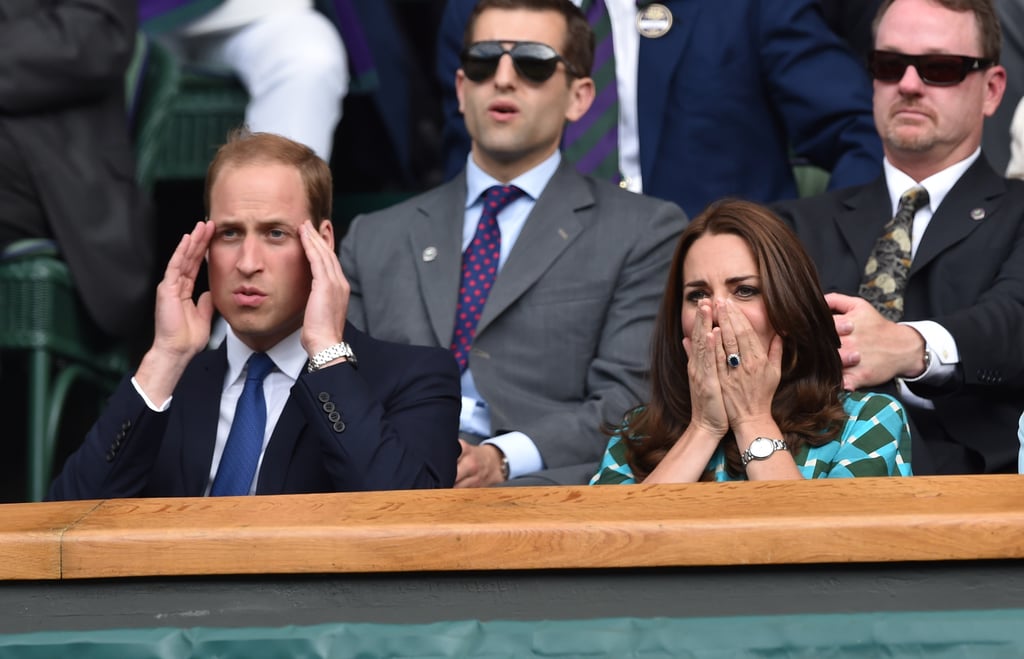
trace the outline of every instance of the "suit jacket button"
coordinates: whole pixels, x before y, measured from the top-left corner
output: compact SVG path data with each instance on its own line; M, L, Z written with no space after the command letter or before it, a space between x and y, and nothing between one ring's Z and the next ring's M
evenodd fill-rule
M329 401L330 397L329 393L325 392L321 392L318 394L318 398L320 402L324 403Z
M326 413L330 413L335 411L336 407L333 402L328 401L323 404L323 409Z
M328 416L328 419L332 422L339 422L341 419L340 413L336 411L332 411Z
M112 462L115 456L113 451L108 451L105 457L107 462Z
M343 421L338 420L333 424L333 428L336 432L340 433L344 431L346 427Z
M121 424L121 429L123 433L128 431L131 428L132 424L130 420L126 420Z

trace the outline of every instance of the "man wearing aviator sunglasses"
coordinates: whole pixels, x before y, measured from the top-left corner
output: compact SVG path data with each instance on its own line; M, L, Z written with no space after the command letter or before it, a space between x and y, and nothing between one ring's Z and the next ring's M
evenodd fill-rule
M514 484L585 484L596 471L607 440L601 425L616 422L644 396L650 336L675 241L686 221L677 205L622 190L614 184L578 174L558 150L566 124L581 118L593 102L594 37L584 16L570 0L480 0L465 30L461 66L453 77L472 146L461 171L452 181L398 206L355 219L342 243L340 258L352 290L347 317L374 336L400 342L451 347L462 368L461 453L457 467L456 487ZM482 264L474 270L473 253L477 244L490 244ZM489 291L478 304L480 287Z
M1017 470L1017 422L1024 405L1024 349L1020 340L1024 321L1024 182L1005 179L992 168L980 148L984 120L996 111L1006 87L1006 71L999 63L1002 34L992 0L884 0L875 21L875 47L868 64L874 83L874 117L885 151L884 174L874 183L777 206L814 256L840 338L845 388L876 390L892 387L908 409L913 426L914 474L992 473Z
M562 62L570 76L581 77L580 73L574 69L571 63L546 44L535 42L515 42L507 49L501 41L482 41L471 44L461 55L462 68L466 77L473 82L482 83L494 76L503 55L509 55L518 74L528 81L539 84L548 80L556 71L558 63Z

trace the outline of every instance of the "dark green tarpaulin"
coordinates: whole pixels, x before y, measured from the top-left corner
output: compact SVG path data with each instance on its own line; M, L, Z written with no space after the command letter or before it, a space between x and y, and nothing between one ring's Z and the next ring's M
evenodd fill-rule
M519 622L505 621L455 621L421 625L339 624L269 628L164 628L120 630L51 632L0 636L0 657L35 658L71 657L75 659L144 658L162 659L239 657L249 659L300 657L340 659L386 657L446 658L463 657L683 657L735 657L827 659L831 658L922 657L973 659L1024 657L1024 609L948 612L917 612L670 619L619 618L599 620Z

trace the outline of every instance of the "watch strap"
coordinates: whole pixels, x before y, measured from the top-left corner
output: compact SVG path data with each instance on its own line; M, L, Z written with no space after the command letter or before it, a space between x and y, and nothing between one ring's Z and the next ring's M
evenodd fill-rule
M355 367L357 362L355 355L348 343L340 342L316 353L309 359L307 370L311 373L319 370L329 363L340 358L345 358L347 363Z

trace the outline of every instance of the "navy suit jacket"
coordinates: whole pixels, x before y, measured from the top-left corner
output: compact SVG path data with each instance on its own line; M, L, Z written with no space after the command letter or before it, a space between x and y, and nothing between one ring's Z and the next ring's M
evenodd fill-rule
M934 401L935 411L908 406L912 421L921 431L933 457L939 458L928 432L939 432L980 455L984 472L1016 471L1018 450L1017 423L1024 405L1024 181L1008 180L995 172L983 155L964 174L935 211L912 262L906 287L904 321L934 320L954 337L961 359L954 378L939 388L911 385L913 391ZM865 265L879 234L893 212L884 176L868 185L776 205L776 210L791 224L817 265L823 290L857 296ZM972 471L967 465L960 465L957 474Z
M344 336L358 358L358 368L342 363L311 374L303 372L296 381L265 451L257 483L256 494L277 494L452 487L460 448L457 441L461 399L458 368L448 350L385 343L347 326ZM151 411L126 377L80 448L71 455L47 496L57 500L151 496L202 496L207 487L214 450L222 389L227 365L225 346L201 353L192 361L175 389L170 408L161 414ZM330 421L324 403L333 402L342 422Z
M865 68L827 27L815 0L660 0L674 15L673 25L665 37L640 39L638 74L638 122L643 193L676 202L692 218L708 203L729 195L764 202L797 197L789 151L832 173L830 189L869 182L881 172L882 150L873 122L871 87ZM476 0L449 0L441 23L438 53L438 74L444 100L444 152L446 177L454 177L464 166L470 143L457 104L454 81L466 23Z

